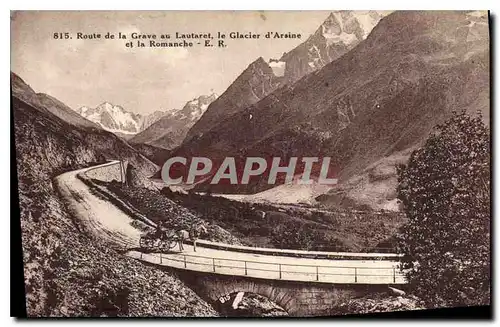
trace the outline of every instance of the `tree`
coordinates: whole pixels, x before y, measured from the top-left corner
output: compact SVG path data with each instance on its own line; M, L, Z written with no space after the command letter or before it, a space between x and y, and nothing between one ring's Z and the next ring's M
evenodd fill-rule
M285 249L310 250L314 247L316 242L318 239L318 232L312 228L309 224L288 223L286 224L280 224L273 228L270 237L271 243L278 248Z
M399 242L400 249L405 255L402 261L402 268L414 293L425 301L429 307L478 305L489 304L490 298L490 151L489 130L482 121L481 116L471 117L464 113L454 113L452 117L443 124L439 125L426 142L424 146L411 154L408 164L398 166L398 197L401 201L409 221L402 229Z
M328 233L328 231L317 227L313 224L308 222L303 223L292 221L287 221L271 226L270 241L276 248L283 249L287 249L313 251L323 251L332 252L349 251L349 247L340 239Z

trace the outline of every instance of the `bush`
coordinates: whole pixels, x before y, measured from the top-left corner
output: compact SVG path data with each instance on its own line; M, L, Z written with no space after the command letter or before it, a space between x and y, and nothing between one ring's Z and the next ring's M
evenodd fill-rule
M452 118L443 124L438 126L436 132L431 135L423 147L413 152L407 165L398 166L398 197L402 202L409 221L402 229L399 242L400 250L406 255L403 260L403 268L413 291L431 307L446 306L465 306L489 304L490 290L490 157L489 131L479 116L473 118L464 113L454 113Z
M105 289L100 291L99 293L93 294L89 302L93 304L93 306L89 308L90 316L95 317L108 317L129 316L129 302L130 290L126 287L117 285L113 288Z
M272 230L271 235L271 243L278 248L285 249L310 250L314 247L316 242L320 237L317 231L313 229L310 225L306 224L280 224Z

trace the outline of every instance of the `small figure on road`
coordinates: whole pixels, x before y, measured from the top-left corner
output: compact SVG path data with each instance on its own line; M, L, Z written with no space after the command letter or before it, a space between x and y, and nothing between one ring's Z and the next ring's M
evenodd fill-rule
M207 235L208 233L208 231L204 224L201 221L200 223L192 225L189 235L190 238L193 242L194 252L196 252L196 242L199 237L203 235Z
M167 228L166 227L166 222L164 221L160 221L157 223L157 227L155 232L156 234L156 238L162 239L165 237Z
M185 230L186 229L181 229L176 232L178 239L179 246L179 250L181 251L185 250L183 245L185 240L188 239L192 241L193 243L194 252L196 252L196 242L199 237L208 234L208 230L207 229L204 225L203 223L196 223L191 226L191 227L189 231Z
M189 232L183 229L177 231L178 241L179 247L179 251L184 251L184 247L183 246L184 240L189 238Z

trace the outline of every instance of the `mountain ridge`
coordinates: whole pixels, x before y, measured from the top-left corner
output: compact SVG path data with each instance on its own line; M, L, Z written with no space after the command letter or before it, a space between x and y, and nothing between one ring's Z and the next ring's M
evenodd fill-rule
M37 93L15 73L11 72L12 97L15 101L14 119L16 123L23 128L28 128L33 124L40 124L44 126L48 136L46 137L32 135L33 139L38 136L40 144L46 142L47 146L40 146L37 151L41 151L45 153L44 157L51 158L53 162L68 161L69 157L63 153L59 153L49 144L60 142L53 136L65 131L64 137L71 141L75 148L74 151L82 157L78 160L93 162L108 159L125 158L147 176L154 172L157 166L116 135L101 128L92 122L84 118L60 101L53 97L42 93ZM51 131L54 135L47 133Z
M285 159L291 156L331 156L333 165L337 166L341 184L360 173L371 164L382 158L416 145L424 139L436 124L446 118L454 110L465 109L472 113L482 111L485 120L489 120L489 61L487 16L474 16L469 12L438 13L395 12L383 18L366 39L340 58L305 76L293 85L285 85L255 104L226 118L200 137L185 141L172 155L177 156L206 156L213 159L229 156L243 157L254 156L270 157L283 152ZM254 185L230 187L226 185L210 187L212 192L234 193L252 193L265 190L271 186L259 183ZM209 185L199 185L198 190L206 190Z
M155 141L147 139L153 137L146 132L146 135L140 133L145 131L151 126L163 118L171 119L182 121L186 124L186 129L190 127L196 120L200 118L207 108L209 103L217 98L217 94L213 93L212 94L199 96L188 101L182 109L173 109L169 111L163 111L157 110L149 114L145 115L128 111L119 105L115 105L106 101L94 108L83 106L75 110L80 115L103 129L113 133L127 140L135 139L134 143L145 143ZM159 138L164 135L154 137ZM181 129L181 126L176 127Z
M233 82L219 98L210 105L206 112L196 124L188 131L184 143L195 137L199 137L223 119L254 104L281 87L292 84L301 78L319 69L348 51L359 42L358 37L363 40L383 14L375 11L368 12L350 11L336 11L331 13L315 32L305 41L290 51L286 53L279 59L270 59L268 64L261 56L252 62ZM325 30L329 31L334 28L336 29L329 34L340 38L324 38ZM361 19L361 17L373 15L371 20ZM309 48L317 49L310 53ZM313 65L308 65L312 61ZM358 36L354 36L357 32Z
M142 115L125 110L122 106L113 104L106 101L96 107L92 108L85 106L78 108L76 112L87 119L97 124L107 131L125 134L135 134L139 132L144 124L145 120L151 121L150 115L154 115L155 118L158 114L156 112L149 115Z
M171 149L177 146L181 143L190 127L201 117L211 103L217 99L217 94L213 93L209 95L202 95L192 99L187 102L182 109L177 110L173 110L164 115L146 128L131 138L129 141L134 144L144 144L166 149Z

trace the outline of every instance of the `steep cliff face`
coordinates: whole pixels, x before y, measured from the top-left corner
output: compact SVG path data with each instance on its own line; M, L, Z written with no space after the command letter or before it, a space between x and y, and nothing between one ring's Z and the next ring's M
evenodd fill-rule
M46 113L50 113L74 126L91 128L96 129L101 129L98 125L84 118L60 101L49 95L42 93L37 93L18 76L11 72L11 78L12 94L19 99L34 106L40 111Z
M125 134L135 134L139 132L141 127L141 122L144 116L126 111L123 107L106 102L104 102L95 108L91 108L84 106L78 109L77 112L83 117L97 124L107 131Z
M304 42L289 52L284 54L279 60L271 58L267 64L263 58L259 58L251 64L231 85L218 100L213 103L202 117L191 129L187 134L185 141L189 141L192 137L199 137L226 118L256 103L277 89L287 84L291 85L304 76L321 68L346 53L355 46L369 34L371 30L387 12L367 11L335 11L330 14L313 35Z

